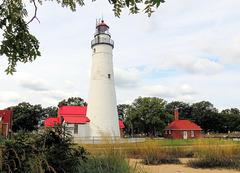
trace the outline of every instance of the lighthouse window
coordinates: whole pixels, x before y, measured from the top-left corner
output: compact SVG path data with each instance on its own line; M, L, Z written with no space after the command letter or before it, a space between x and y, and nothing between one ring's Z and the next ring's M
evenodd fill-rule
M111 74L108 74L108 79L112 78L111 77Z
M95 49L94 47L93 52L96 53L96 48Z
M74 124L74 134L78 134L78 124Z

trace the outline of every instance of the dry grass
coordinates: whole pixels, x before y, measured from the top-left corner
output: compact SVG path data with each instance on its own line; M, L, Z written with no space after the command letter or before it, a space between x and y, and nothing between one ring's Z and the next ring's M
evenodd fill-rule
M211 139L207 140L200 139L197 144L193 147L194 156L199 159L189 161L188 166L198 168L219 168L240 169L240 146L235 144L231 142L225 142L223 145L223 142L219 140L215 140Z

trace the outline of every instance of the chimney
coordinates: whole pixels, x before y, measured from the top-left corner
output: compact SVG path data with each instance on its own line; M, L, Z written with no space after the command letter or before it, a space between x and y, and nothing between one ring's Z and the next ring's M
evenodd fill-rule
M63 102L60 102L60 108L63 107Z
M175 121L178 121L179 119L178 109L177 109L173 112L175 112Z

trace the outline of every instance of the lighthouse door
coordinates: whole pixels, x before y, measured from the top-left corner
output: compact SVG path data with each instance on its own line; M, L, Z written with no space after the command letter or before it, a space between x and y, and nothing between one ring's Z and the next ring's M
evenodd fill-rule
M183 139L187 139L187 131L183 131Z

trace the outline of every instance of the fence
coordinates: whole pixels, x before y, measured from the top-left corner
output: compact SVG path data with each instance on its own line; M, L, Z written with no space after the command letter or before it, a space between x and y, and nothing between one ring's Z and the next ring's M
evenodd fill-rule
M96 144L113 143L130 143L145 142L146 140L146 138L122 138L114 136L106 137L101 137L95 136L97 137L74 137L74 142L85 144Z

